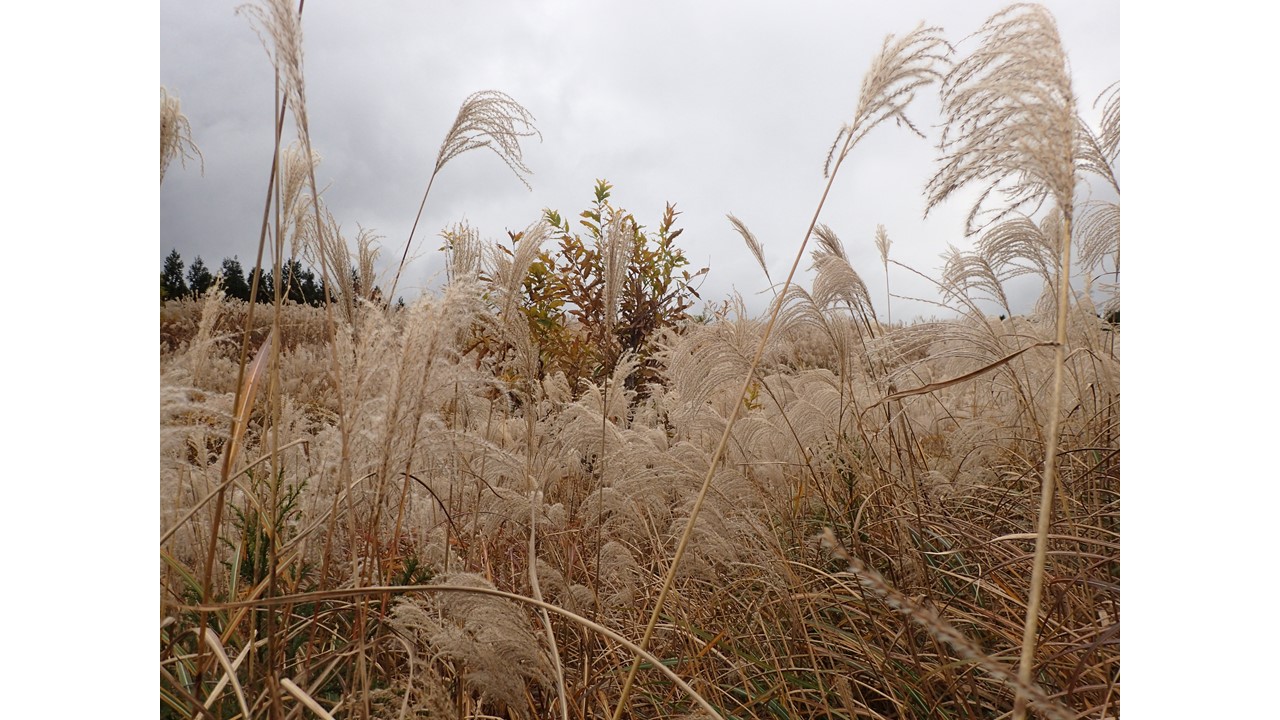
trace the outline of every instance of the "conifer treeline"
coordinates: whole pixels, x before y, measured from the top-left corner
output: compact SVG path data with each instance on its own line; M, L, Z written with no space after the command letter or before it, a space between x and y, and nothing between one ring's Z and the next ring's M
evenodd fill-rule
M252 266L246 270L236 256L223 259L217 273L211 271L200 256L196 256L184 273L185 264L175 248L166 258L160 276L160 293L161 301L203 296L213 286L216 274L222 277L221 289L225 296L248 302L251 296ZM281 267L283 295L286 301L319 307L325 295L324 280L295 258L284 261ZM265 268L258 282L257 303L271 303L275 297L274 275L270 268ZM353 287L362 287L358 272L353 268ZM338 294L336 288L330 292L330 301L335 300Z

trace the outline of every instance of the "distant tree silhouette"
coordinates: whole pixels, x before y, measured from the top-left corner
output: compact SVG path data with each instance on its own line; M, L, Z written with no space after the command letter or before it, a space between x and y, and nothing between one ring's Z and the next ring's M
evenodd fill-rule
M248 302L250 295L250 288L246 280L243 269L236 255L231 258L226 258L222 261L221 270L224 292L227 297Z
M256 302L261 303L274 303L273 269L269 267L264 267L258 275ZM246 276L247 281L252 281L254 271L250 270Z
M281 271L282 295L286 301L302 304L307 301L302 289L303 275L304 271L300 261L296 259L288 259L282 265Z
M337 301L337 294L325 283L323 278L319 278L318 283L318 292L316 306L322 306L327 302L332 303Z
M188 288L183 278L183 263L178 252L175 248L166 258L160 277L161 293L161 299L180 299L188 294Z
M299 284L302 301L309 305L316 307L321 307L324 301L323 290L314 273L311 269L303 269L298 276L301 280Z
M197 256L192 262L187 272L187 278L191 293L197 297L201 296L212 286L214 278L212 274L205 265L201 257Z

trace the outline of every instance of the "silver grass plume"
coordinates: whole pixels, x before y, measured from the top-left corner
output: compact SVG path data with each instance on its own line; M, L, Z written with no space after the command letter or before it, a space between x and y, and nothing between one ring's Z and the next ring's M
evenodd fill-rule
M748 248L761 267L766 276L767 281L772 285L773 284L765 259L762 245L756 237L745 225L742 221L732 214L726 216L735 229L742 237Z
M533 262L537 259L541 246L549 234L549 229L546 223L540 221L526 229L520 236L513 253L509 258L495 250L491 255L493 265L492 286L499 291L497 299L502 316L511 315L520 301L523 283Z
M940 37L941 28L921 26L898 40L891 35L886 38L880 52L863 78L857 110L851 122L842 126L829 151L824 168L824 177L829 177L834 165L839 165L853 147L872 129L887 119L892 119L899 125L904 125L918 136L925 136L907 117L905 111L919 89L941 79L942 75L934 66L949 62L950 46Z
M1103 288L1113 294L1102 309L1108 315L1119 310L1120 230L1120 210L1118 202L1092 201L1085 204L1077 226L1076 235L1082 267L1089 271L1102 268L1103 258L1110 257L1114 260L1114 271L1104 274L1115 276L1112 281L1103 283ZM1081 170L1092 172L1104 178L1118 195L1120 189L1115 170L1120 151L1120 83L1115 83L1101 93L1095 101L1095 107L1106 97L1099 132L1095 135L1085 123L1081 120L1081 157L1078 161Z
M299 137L309 148L309 139L303 73L303 48L301 18L298 10L287 0L261 0L260 4L246 4L237 7L236 13L245 13L267 52L281 81L288 105L292 111L297 125Z
M980 253L962 252L953 245L949 245L947 252L943 254L944 262L941 284L943 292L948 296L968 306L971 313L975 315L981 315L981 311L974 302L975 292L998 304L1003 310L1006 317L1013 317L1009 302L1003 287L1003 279L986 256Z
M883 264L887 268L889 251L892 243L883 224L878 224L876 232L875 245L878 251Z
M375 264L380 251L379 236L367 229L361 227L357 234L357 249L358 271L360 283L359 294L361 299L374 301L377 287L375 275Z
M842 243L831 228L823 224L814 229L818 244L813 253L815 274L812 291L813 300L819 308L828 308L843 301L866 325L873 321L878 322L867 288L860 276L852 267Z
M523 161L519 138L535 136L541 138L540 132L532 125L534 118L528 110L506 94L496 91L488 90L474 93L465 100L439 151L434 170L437 174L452 159L472 149L489 148L502 159L525 186L530 187L525 177L532 173Z
M1082 119L1080 123L1080 156L1078 160L1079 170L1095 173L1104 178L1118 195L1120 188L1114 169L1120 153L1120 91L1118 82L1102 92L1095 101L1095 106L1106 97L1099 132L1095 135ZM1100 201L1085 202L1076 231L1076 240L1079 247L1081 264L1086 269L1098 268L1105 257L1114 257L1116 274L1119 270L1119 257L1120 211L1118 202Z
M474 93L465 99L439 150L437 158L409 235L389 293L393 296L408 257L413 238L435 178L450 160L471 150L487 147L500 157L526 187L531 189L526 176L532 172L524 163L520 142L521 138L536 136L541 140L541 134L533 124L534 116L515 100L501 92L490 90Z
M280 153L279 174L280 204L282 215L282 235L290 239L290 256L297 257L303 241L302 232L306 222L307 215L311 210L311 199L303 194L311 172L321 161L321 156L313 151L308 159L306 152L300 143L295 141Z
M842 242L829 226L823 224L816 227L814 232L817 246L814 251L815 258L820 255L828 255L833 256L847 263L848 257Z
M1103 178L1118 193L1120 189L1118 179L1115 174L1115 167L1120 151L1120 92L1118 82L1102 92L1095 101L1095 107L1106 97L1099 129L1097 135L1083 119L1079 119L1078 138L1078 152L1077 163L1080 170L1093 173Z
M318 203L320 210L320 223L317 227L314 213L307 213L303 231L305 255L316 264L328 269L330 276L326 285L326 293L338 296L347 321L353 320L354 312L353 300L355 295L352 274L353 267L348 249L336 219L322 202L313 199L313 205Z
M1057 293L1055 285L1051 283L1043 283L1040 295L1038 296L1031 313L1032 319L1043 319L1048 321L1055 317L1057 301Z
M187 160L199 157L203 173L203 156L191 137L191 128L187 117L181 112L180 103L177 97L169 94L165 87L161 86L160 91L160 181L163 182L167 168L173 159L177 158L184 167Z
M875 243L883 264L885 272L886 288L886 304L887 322L892 325L891 314L891 296L889 288L888 272L889 252L892 243L883 224L878 224L877 227Z
M447 660L458 668L464 688L485 698L501 703L512 712L521 714L529 683L545 688L551 685L551 669L537 638L530 630L531 623L521 610L507 600L472 593L441 593L432 597L405 598L397 601L390 624L399 635L433 658ZM479 575L464 573L438 575L437 584L493 589L493 585Z
M602 229L602 244L601 251L604 267L604 294L606 331L610 337L616 324L620 300L635 246L635 237L637 230L630 215L612 210L612 215Z
M1094 201L1083 205L1075 233L1080 255L1080 265L1088 272L1102 272L1101 276L1110 280L1100 283L1101 290L1112 294L1101 310L1107 315L1119 311L1120 229L1120 207L1118 203ZM1114 267L1107 272L1103 261L1110 257Z
M490 323L495 335L507 343L514 351L514 357L507 361L514 365L520 376L530 380L536 378L541 353L531 337L528 320L519 309L522 296L523 283L533 262L537 259L541 246L548 236L549 228L545 222L538 222L528 228L521 234L512 254L508 256L494 248L490 253L491 302L496 306L497 314L486 318L486 322ZM528 386L524 389L534 393L535 388Z
M1118 271L1118 258L1120 251L1120 207L1118 203L1099 201L1092 201L1082 206L1075 234L1080 254L1080 263L1083 268L1090 269L1100 266L1106 258L1115 258Z
M482 245L478 231L463 221L442 232L441 235L445 242L443 248L446 254L446 268L448 281L452 283L468 278L474 278L479 274L482 257Z
M1081 119L1078 131L1076 162L1079 171L1092 173L1101 177L1118 193L1119 185L1110 162L1106 158L1100 143L1100 139L1094 135L1091 129Z
M1121 110L1120 105L1120 88L1118 82L1109 88L1110 92L1105 91L1099 97L1099 101L1105 95L1108 99L1104 105L1100 136L1100 145L1106 159L1113 164L1118 159L1120 151Z
M1058 259L1060 252L1059 238L1062 219L1061 214L1055 209L1047 213L1039 223L1026 216L1011 217L987 229L977 243L976 248L989 264L1000 272L1004 280L1032 273L1051 286L1056 283Z
M984 45L952 69L941 88L945 122L941 144L943 166L928 183L926 214L964 186L977 182L983 189L966 218L966 236L1025 207L1037 208L1050 197L1069 217L1075 185L1076 112L1068 65L1054 20L1047 10L1037 5L1021 4L1009 7L989 19L983 27Z

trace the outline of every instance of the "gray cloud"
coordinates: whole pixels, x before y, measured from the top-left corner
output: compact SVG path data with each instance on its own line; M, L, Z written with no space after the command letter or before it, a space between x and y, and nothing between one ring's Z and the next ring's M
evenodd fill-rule
M388 266L398 259L443 137L467 94L486 88L504 91L533 111L544 140L523 145L534 191L527 190L497 158L483 150L454 159L436 181L414 244L422 255L405 275L409 289L426 287L441 265L433 252L441 229L465 218L492 240L536 221L545 206L573 215L587 205L595 178L605 177L615 184L614 200L649 225L656 224L666 201L677 202L686 231L681 240L695 266L711 266L703 298L720 301L735 287L758 312L769 298L763 275L724 216L734 212L762 239L774 278L784 277L823 188L822 163L837 131L853 112L863 74L886 34L911 31L921 19L943 27L952 43L960 42L1004 3L935 1L894 4L829 2L787 6L746 3L589 4L564 2L308 4L303 19L308 110L315 149L325 158L317 173L332 211L353 238L358 224L385 237L383 259ZM203 177L196 166L171 169L161 192L161 258L175 247L189 263L198 253L211 265L230 255L253 261L272 147L273 76L265 51L235 3L161 1L161 82L180 98L206 162ZM887 225L894 258L934 277L948 243L962 246L963 202L955 199L923 220L923 185L933 173L937 100L925 96L910 115L932 135L930 142L887 124L859 145L842 169L822 218L841 236L879 307L884 298L884 275L873 241L876 224ZM1098 0L1047 3L1060 23L1083 110L1109 84L1119 80L1119 2ZM895 267L890 276L895 293L936 298L929 283ZM932 306L895 300L894 318L937 314ZM1019 291L1018 302L1030 306L1039 290Z

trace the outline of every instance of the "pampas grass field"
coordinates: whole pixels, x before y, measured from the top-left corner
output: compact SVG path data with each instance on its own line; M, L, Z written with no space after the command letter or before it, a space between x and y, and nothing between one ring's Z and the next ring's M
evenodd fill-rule
M921 210L976 189L963 234L975 237L974 250L950 249L934 285L952 320L881 318L861 276L894 266L892 236L882 228L875 241L883 266L854 268L838 231L823 223L821 195L785 278L768 277L759 243L741 220L730 218L776 300L756 317L734 296L651 316L635 315L679 293L654 290L630 221L598 195L589 299L565 305L578 315L536 315L544 252L568 236L546 219L501 244L456 227L447 237L448 285L395 308L353 277L372 278L379 253L403 264L427 233L419 225L402 248L344 236L316 188L298 8L273 0L247 8L275 63L281 95L256 268L274 276L275 298L244 304L216 293L165 302L160 309L160 711L163 718L1066 718L1120 717L1120 574L1119 85L1097 98L1076 98L1053 16L1037 5L1016 5L990 18L967 54L938 28L895 29L875 54L826 161L827 188L878 134L940 124L945 131ZM522 142L538 133L527 110L505 93L481 91L467 99L442 144L421 204L446 163L473 150L491 150L523 180ZM176 99L162 89L160 178L201 155ZM284 301L280 260L294 256L315 267L334 299L316 308ZM1005 294L1009 282L1030 277L1044 286L1033 313L1016 315ZM911 101L927 93L941 98L942 117L918 118ZM638 336L625 317L658 317ZM794 279L803 262L815 270L807 288ZM378 280L396 297L399 271ZM1115 201L1079 200L1098 187Z

